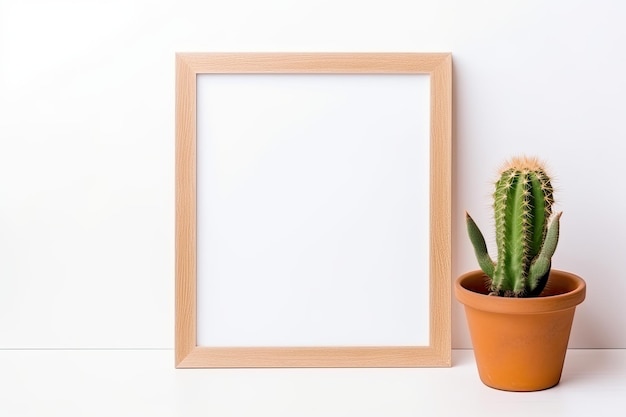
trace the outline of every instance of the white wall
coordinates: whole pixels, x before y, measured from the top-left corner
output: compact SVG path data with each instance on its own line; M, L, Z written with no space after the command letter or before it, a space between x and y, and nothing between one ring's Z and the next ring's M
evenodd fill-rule
M624 51L626 3L616 1L489 1L485 0L285 1L57 1L5 0L0 3L0 348L87 347L169 348L173 346L174 229L174 55L178 51L447 51L454 53L454 139L453 276L477 267L464 230L463 218L466 208L484 228L491 227L489 197L497 166L516 153L536 154L548 161L556 178L563 236L553 266L581 274L588 282L588 300L578 309L571 347L626 348L626 281L620 271L624 253L626 194L620 193L626 128L622 120L626 105L626 55ZM470 347L461 308L453 301L453 346Z

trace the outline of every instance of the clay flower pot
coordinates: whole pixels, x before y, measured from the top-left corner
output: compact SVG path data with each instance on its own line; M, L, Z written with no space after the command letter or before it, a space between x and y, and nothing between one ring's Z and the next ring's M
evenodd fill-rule
M576 275L564 271L552 270L545 290L539 297L529 298L510 298L487 295L486 285L487 279L482 271L473 271L460 276L455 283L455 296L464 305L480 378L488 386L498 389L510 391L537 391L555 386L560 380L576 306L585 299L586 285L583 279Z

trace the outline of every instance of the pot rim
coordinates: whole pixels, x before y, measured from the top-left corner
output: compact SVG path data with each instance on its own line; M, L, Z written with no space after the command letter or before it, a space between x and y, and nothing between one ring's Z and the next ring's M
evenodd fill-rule
M455 294L458 301L467 306L479 310L507 314L533 314L564 310L574 308L584 300L586 295L586 283L581 277L570 272L552 269L550 273L549 283L557 281L559 287L565 287L562 293L526 298L515 298L495 296L491 296L467 288L470 284L486 280L486 275L480 270L469 271L458 277L455 283Z

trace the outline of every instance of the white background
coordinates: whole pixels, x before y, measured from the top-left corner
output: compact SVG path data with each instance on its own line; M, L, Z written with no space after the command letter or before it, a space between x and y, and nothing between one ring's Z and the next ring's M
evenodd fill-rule
M625 128L626 63L623 42L626 37L626 3L618 1L489 1L485 0L287 1L50 1L4 0L0 2L0 348L48 347L99 348L171 348L173 344L174 256L174 55L176 51L365 51L452 52L454 65L453 276L477 267L462 223L467 209L490 236L491 219L489 196L496 169L504 159L519 153L536 154L548 161L556 178L558 207L563 210L561 240L553 266L580 274L588 281L588 298L577 312L570 347L626 348L626 282L621 271L624 249L626 195L621 190ZM453 347L470 347L462 311L453 301Z
M204 74L197 77L197 295L197 344L208 346L429 346L429 207L430 77L426 75L388 74Z

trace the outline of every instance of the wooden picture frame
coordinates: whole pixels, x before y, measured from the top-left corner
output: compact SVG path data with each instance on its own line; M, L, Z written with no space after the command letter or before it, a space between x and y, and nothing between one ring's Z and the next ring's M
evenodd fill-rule
M451 205L451 54L447 53L178 53L176 57L176 203L175 367L181 368L266 367L443 367L451 365L450 285ZM396 345L390 346L198 346L197 341L197 314L198 310L197 273L197 155L196 151L197 127L197 77L202 74L426 74L429 78L430 94L429 135L429 196L423 196L428 205L429 227L428 282L429 316L423 319L428 321L429 343L417 346Z

